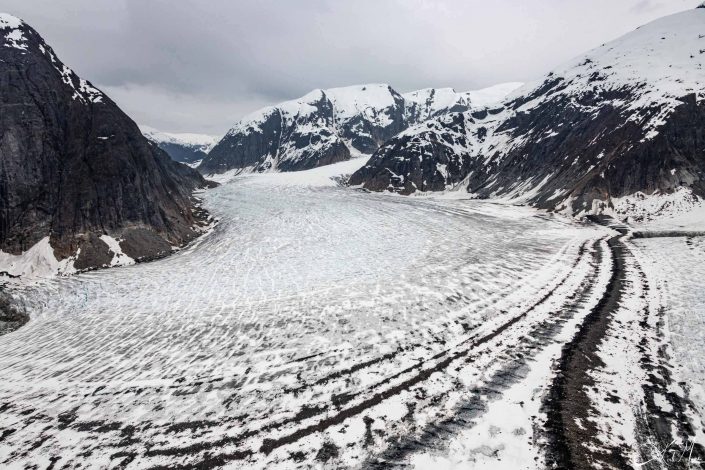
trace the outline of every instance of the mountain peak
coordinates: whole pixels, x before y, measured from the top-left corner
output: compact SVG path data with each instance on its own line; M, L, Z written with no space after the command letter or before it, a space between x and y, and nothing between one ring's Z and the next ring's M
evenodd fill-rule
M79 77L72 69L60 61L52 49L43 39L40 34L29 25L17 17L0 12L0 53L8 56L4 60L10 63L18 60L22 57L29 62L42 61L49 64L53 69L53 73L58 76L66 87L70 87L72 99L87 105L91 104L104 103L105 95L88 81ZM14 57L13 54L20 54Z
M0 36L2 37L4 46L22 50L23 51L27 51L27 39L23 33L22 28L25 24L22 20L12 15L4 13L0 13Z
M25 23L21 19L10 14L6 13L0 13L0 31L8 28L15 29L20 27Z
M130 259L145 259L169 254L173 246L185 244L199 234L200 211L196 211L191 196L193 190L206 184L198 173L170 160L166 154L144 138L133 121L118 108L110 99L63 63L35 29L12 15L0 14L0 61L3 65L3 88L0 102L2 158L0 185L9 197L0 197L0 251L16 255L38 246L41 252L58 262L64 260L75 269L80 270L112 265L116 252L100 237L109 235L115 239L126 240ZM125 175L140 175L136 179Z

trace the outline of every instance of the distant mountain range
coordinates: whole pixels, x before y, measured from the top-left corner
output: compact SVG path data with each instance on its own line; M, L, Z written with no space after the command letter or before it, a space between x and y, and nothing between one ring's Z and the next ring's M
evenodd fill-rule
M351 176L349 183L374 191L391 191L407 195L418 191L463 190L478 198L499 198L574 214L609 211L621 216L658 213L672 203L672 198L657 199L662 196L678 193L687 203L705 195L705 10L701 7L656 20L616 40L595 49L547 74L538 85L522 87L496 109L444 115L408 129L384 143L361 169Z
M195 166L203 160L212 147L217 143L218 138L210 135L189 133L173 133L163 132L148 126L141 125L140 129L145 137L156 144L170 156L175 161L187 164L190 166Z
M7 14L0 14L0 94L0 156L0 252L6 265L19 269L15 274L23 274L21 260L12 257L33 248L47 264L70 271L120 264L123 259L139 260L163 256L197 236L204 214L191 198L193 190L208 184L199 173L170 159L167 154L143 137L136 124L118 108L112 100L88 81L79 77L61 61L36 31L19 19Z
M483 90L459 93L449 88L420 90L402 95L386 84L371 84L312 91L301 98L258 110L239 121L211 150L198 168L203 174L222 173L231 170L268 171L272 170L287 171L303 170L347 160L353 155L372 154L382 144L410 126L444 114L475 109L485 109L522 84L508 83Z

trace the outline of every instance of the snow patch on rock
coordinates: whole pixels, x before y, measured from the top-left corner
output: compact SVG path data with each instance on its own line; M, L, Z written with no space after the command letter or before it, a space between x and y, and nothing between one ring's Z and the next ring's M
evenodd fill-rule
M111 267L118 266L122 266L135 264L135 260L131 258L123 252L120 245L120 241L108 235L101 235L100 239L107 244L110 250L114 254L110 264Z
M23 24L22 20L12 15L5 13L0 13L0 29L16 29L20 28Z
M50 244L48 236L43 238L29 249L21 254L17 255L6 253L0 250L0 272L4 272L12 276L18 276L22 278L31 280L50 277L57 275L66 275L74 273L73 262L76 258L78 254L60 261L56 259L53 249Z
M5 41L5 46L27 51L26 39L21 29L20 28L24 23L18 18L5 13L0 13L0 30L3 30ZM4 32L9 29L9 32Z

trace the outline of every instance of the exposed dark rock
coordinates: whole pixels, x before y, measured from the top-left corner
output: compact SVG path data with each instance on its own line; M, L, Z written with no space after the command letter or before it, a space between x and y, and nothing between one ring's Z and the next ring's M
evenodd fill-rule
M84 269L104 264L108 257L104 244L97 236L106 234L119 238L126 229L147 227L167 245L182 245L199 234L192 228L196 222L191 197L192 190L206 185L205 180L194 170L172 161L165 152L144 138L135 123L106 96L63 64L35 30L21 22L17 27L5 25L0 36L0 250L16 254L26 250L48 235L57 259L63 259L83 248L78 265ZM150 242L132 254L140 258L161 254L162 247Z
M329 460L337 458L339 455L339 450L337 446L331 442L327 441L323 443L323 444L316 455L315 460L322 462L328 462Z
M81 248L76 260L74 262L74 267L78 270L85 270L97 267L105 267L109 266L113 258L114 254L106 243L93 233L89 233L80 244Z
M275 109L265 115L257 128L252 127L239 132L231 130L209 153L208 158L204 160L198 168L202 173L220 173L235 168L242 168L259 165L264 169L268 158L275 157L283 127L282 123L283 119L279 110Z
M532 180L536 183L548 178L531 202L541 208L553 209L568 197L573 199L572 206L575 211L592 208L593 201L609 203L609 199L641 192L651 194L657 191L667 193L683 185L691 187L698 195L705 195L703 180L705 173L705 104L697 104L694 96L685 97L656 136L644 141L646 132L637 122L625 120L625 111L603 103L604 97L596 93L590 93L582 99L586 106L599 108L596 114L589 114L575 107L565 98L551 100L524 115L519 113L503 125L516 135L545 135L553 129L562 128L554 136L529 141L508 151L493 173L478 173L469 179L468 191L490 198L493 192L502 193L500 187L514 181ZM623 99L628 102L633 97L626 91L623 95L614 95L608 99ZM661 109L655 108L646 111L655 115Z
M128 229L123 235L123 239L120 243L120 247L126 255L138 261L147 261L160 258L166 256L171 253L172 248L166 240L150 229L140 228Z
M13 331L21 327L29 320L29 316L26 311L23 305L21 304L8 293L2 285L0 285L0 336Z
M467 121L474 122L471 117L460 114L452 114L440 120L451 132L437 132L437 128L430 124L429 131L418 134L404 134L392 139L372 156L368 164L352 175L348 183L352 185L363 184L365 188L374 191L391 190L405 195L418 191L440 191L460 182L470 170L471 161L464 158L453 150L455 144L465 145L465 136L468 131ZM477 132L478 138L482 138L482 127Z

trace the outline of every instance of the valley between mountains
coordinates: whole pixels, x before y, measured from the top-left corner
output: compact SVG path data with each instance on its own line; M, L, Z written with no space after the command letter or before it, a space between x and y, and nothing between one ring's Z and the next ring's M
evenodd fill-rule
M15 469L405 468L426 469L703 469L705 459L705 6L653 21L552 71L533 84L509 83L470 92L437 87L402 93L383 83L316 90L301 97L257 110L236 122L224 136L164 132L133 122L107 95L64 65L35 29L12 15L0 14L0 436L0 467Z
M703 377L700 362L675 360L697 342L667 332L665 324L688 329L688 336L704 334L699 300L679 294L690 287L653 268L674 249L699 271L705 252L699 238L634 239L626 229L539 213L531 209L463 199L389 197L348 190L329 178L350 172L364 158L305 172L245 176L204 193L205 205L219 221L212 233L177 255L154 262L37 282L19 289L18 295L33 320L1 342L2 406L0 461L16 468L39 462L69 467L202 468L225 466L248 468L288 468L292 466L457 466L505 468L581 467L587 459L609 467L690 468L702 460Z

